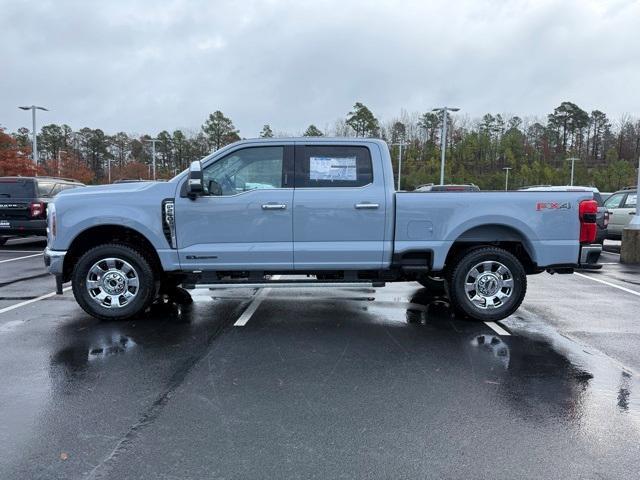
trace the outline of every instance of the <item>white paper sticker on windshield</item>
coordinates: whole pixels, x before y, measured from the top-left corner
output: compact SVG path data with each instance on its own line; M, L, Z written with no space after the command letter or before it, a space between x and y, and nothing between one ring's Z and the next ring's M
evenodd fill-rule
M357 181L356 157L310 157L310 180L349 181Z

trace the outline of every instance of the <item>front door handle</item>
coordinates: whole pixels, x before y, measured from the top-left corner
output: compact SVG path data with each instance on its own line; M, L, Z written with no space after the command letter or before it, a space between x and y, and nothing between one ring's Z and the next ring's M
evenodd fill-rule
M355 204L355 206L356 209L375 209L379 208L379 204L373 203L359 203Z
M281 210L286 209L286 204L267 203L269 204L263 204L262 207L263 210Z

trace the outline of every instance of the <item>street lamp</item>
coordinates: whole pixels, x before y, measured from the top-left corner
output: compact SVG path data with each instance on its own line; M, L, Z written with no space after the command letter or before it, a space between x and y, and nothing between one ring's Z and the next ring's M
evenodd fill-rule
M505 181L505 191L508 191L509 172L512 168L513 167L503 167L503 171L504 170L506 174Z
M155 138L151 138L153 139L147 139L143 141L153 144L152 145L152 163L153 179L155 182L156 178L156 143L158 142L162 142L162 140Z
M446 141L447 125L447 111L456 112L460 110L460 109L456 107L448 107L444 106L444 107L435 108L431 111L438 112L442 112L443 119L442 122L441 145L441 164L440 185L444 185L445 158Z
M574 182L574 165L575 161L579 161L581 159L573 157L571 158L566 159L570 161L571 161L571 169L570 186L573 186Z
M32 159L36 166L38 165L37 138L36 127L36 110L48 111L48 109L40 106L33 105L29 106L20 106L17 108L24 110L32 110Z
M402 157L402 148L407 145L407 143L400 141L400 142L390 144L393 146L398 146L399 148L398 163L398 173L397 190L400 191L401 183L401 179Z

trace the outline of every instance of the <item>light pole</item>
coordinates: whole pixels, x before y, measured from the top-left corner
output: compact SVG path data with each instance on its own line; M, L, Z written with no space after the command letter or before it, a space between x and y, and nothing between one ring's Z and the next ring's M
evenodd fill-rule
M156 138L151 138L153 139L148 139L144 141L152 144L152 165L153 179L155 182L156 178L156 144L157 142L161 142L161 140Z
M402 141L399 141L401 142L390 144L393 146L398 146L399 148L398 163L398 173L397 190L400 191L401 187L401 179L402 157L402 147L408 145Z
M579 161L581 159L573 157L571 158L566 159L570 161L571 161L571 169L570 186L573 186L574 182L574 165L575 161Z
M504 170L506 174L505 181L505 191L508 191L509 172L512 168L513 167L503 167L503 171Z
M32 110L32 159L37 168L38 162L37 139L36 122L36 110L48 111L48 109L44 107L33 105L29 106L20 106L17 108L24 110Z
M431 111L438 112L442 112L442 122L441 145L441 164L440 185L444 185L445 159L446 142L447 126L447 111L456 112L460 110L460 109L456 107L448 107L444 106L444 107L435 108Z

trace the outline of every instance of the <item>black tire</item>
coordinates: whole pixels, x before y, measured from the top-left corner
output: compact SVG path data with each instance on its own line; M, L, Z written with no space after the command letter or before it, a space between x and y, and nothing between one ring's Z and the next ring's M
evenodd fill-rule
M5 245L9 238L5 236L0 236L0 246L1 246Z
M473 250L459 257L450 267L448 281L448 289L452 307L457 311L475 320L482 321L497 321L507 317L517 310L525 297L527 284L526 274L522 264L512 253L497 247L486 247ZM487 270L482 266L483 262L492 267ZM468 292L466 288L467 284L471 288L478 288ZM497 265L501 265L507 268L506 272ZM485 289L484 293L479 289Z
M83 310L94 317L104 320L121 320L128 319L144 311L150 304L155 297L156 289L154 272L146 258L139 252L129 246L120 244L106 244L92 248L80 257L73 271L72 282L74 297ZM134 297L121 307L110 307L99 303L95 298L94 293L100 289L96 289L92 293L87 287L87 277L92 267L107 258L114 258L120 260L120 266L127 262L134 270L138 283ZM123 298L115 294L111 297Z
M435 294L444 294L446 291L446 283L444 277L437 277L424 275L417 279L420 284L431 292Z

